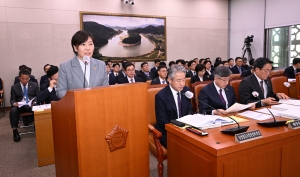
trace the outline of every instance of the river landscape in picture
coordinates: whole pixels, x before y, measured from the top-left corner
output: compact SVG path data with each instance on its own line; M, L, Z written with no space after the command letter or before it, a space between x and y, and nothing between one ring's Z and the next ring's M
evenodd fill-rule
M144 61L157 59L166 60L165 43L166 45L165 26L165 18L149 17L137 17L108 15L94 14L89 15L82 15L82 25L84 30L90 31L93 35L95 39L94 43L95 45L95 49L93 57L103 60L110 59L116 61L124 59L132 59L136 61Z

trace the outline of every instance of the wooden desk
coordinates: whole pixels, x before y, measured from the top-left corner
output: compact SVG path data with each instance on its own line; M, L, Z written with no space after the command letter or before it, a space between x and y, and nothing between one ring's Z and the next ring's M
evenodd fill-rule
M36 139L36 143L38 159L38 166L50 165L55 163L54 156L53 138L52 123L51 109L39 112L34 112L35 123Z
M219 131L228 127L232 127L235 125L225 126L220 128L208 129L209 136L201 137L186 130L183 130L170 124L166 125L168 149L168 176L173 177L191 176L216 177L254 177L263 177L270 176L275 177L280 176L284 177L299 176L300 170L300 155L298 151L300 148L300 129L296 130L291 130L286 127L274 128L265 128L257 125L255 120L250 120L247 122L241 123L241 125L249 125L249 131L258 129L261 131L263 138L240 144L235 142L234 136L223 134Z

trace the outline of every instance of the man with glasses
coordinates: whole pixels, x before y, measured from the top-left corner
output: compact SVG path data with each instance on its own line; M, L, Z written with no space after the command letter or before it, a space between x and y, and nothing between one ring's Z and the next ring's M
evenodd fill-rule
M207 85L202 89L201 90L199 94L198 99L202 101L201 103L199 100L199 109L201 114L213 114L211 115L227 114L226 109L232 105L236 102L236 97L234 91L234 89L229 85L228 84L230 80L230 75L232 74L229 68L224 66L220 66L215 68L214 73L214 81ZM202 103L203 102L213 107L219 111L214 110L208 106Z
M125 65L124 69L126 74L126 77L123 77L118 80L118 84L131 83L139 82L143 82L141 78L135 76L135 67L133 63L129 62L128 61Z
M269 78L268 78L271 70L272 68L272 63L274 63L267 58L259 58L257 59L256 59L253 66L254 70L254 73L247 77L242 80L239 87L239 93L240 99L242 104L246 104L254 102L257 102L255 105L256 108L266 105L270 105L277 104L279 99L289 99L289 97L283 93L276 93L276 95L273 91L272 84ZM256 99L252 94L254 91L258 92L261 102L258 102L258 101L257 97Z
M158 84L169 84L169 82L168 82L166 77L167 77L168 72L167 71L167 67L163 65L159 65L157 68L157 72L159 76L156 78L152 80L151 85Z
M174 65L169 68L168 73L168 79L169 85L165 87L158 92L155 97L155 103L156 121L155 128L162 133L162 137L160 141L163 146L167 148L167 133L165 129L165 124L169 124L171 120L177 119L182 117L193 113L192 105L191 104L191 100L183 94L190 90L185 85L185 74L186 70L184 66Z
M242 74L242 73L244 70L243 66L242 68L243 63L243 59L240 57L236 57L235 60L235 66L234 66L231 68L230 68L232 72L232 74Z

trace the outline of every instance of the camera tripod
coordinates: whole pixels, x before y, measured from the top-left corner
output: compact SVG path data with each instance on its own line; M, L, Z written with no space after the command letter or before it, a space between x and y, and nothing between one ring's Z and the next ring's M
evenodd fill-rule
M251 47L250 49L251 44L244 44L243 48L242 49L243 51L242 58L244 58L246 51L248 55L248 61L249 61L254 58L252 56Z

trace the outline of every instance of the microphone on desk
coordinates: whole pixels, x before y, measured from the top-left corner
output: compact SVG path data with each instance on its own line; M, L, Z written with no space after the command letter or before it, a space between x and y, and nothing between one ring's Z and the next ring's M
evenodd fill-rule
M273 121L267 122L257 122L257 124L265 127L275 127L282 126L286 124L286 121L276 121L276 119L272 112L266 107L267 110L269 111L273 118ZM252 94L255 97L262 103L262 102L259 96L259 93L255 91L253 91Z
M84 56L83 59L83 61L85 65L84 75L84 79L83 88L86 88L85 84L86 78L86 66L90 61L90 57L86 56Z
M289 82L284 82L284 86L288 88L291 88L296 91L298 95L300 95L299 91L293 87L292 88Z
M199 101L207 106L220 113L224 115L234 121L234 122L239 126L226 129L220 131L225 134L234 135L239 133L246 132L248 130L249 126L240 126L240 124L234 119L226 114L223 113L211 106L204 102L199 99L198 99Z

